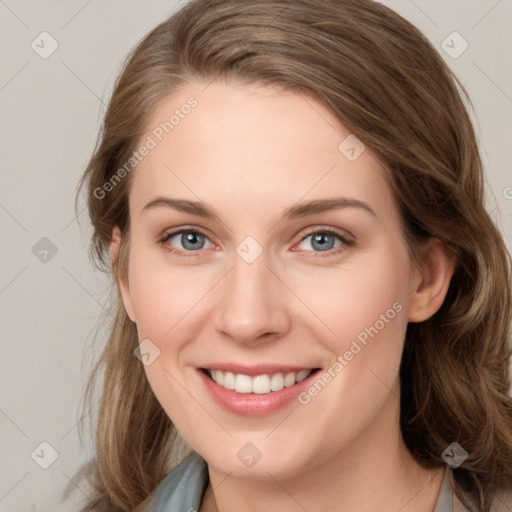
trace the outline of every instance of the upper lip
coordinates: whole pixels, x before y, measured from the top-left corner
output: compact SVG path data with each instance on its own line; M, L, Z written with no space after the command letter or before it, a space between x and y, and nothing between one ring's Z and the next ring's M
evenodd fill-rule
M267 374L298 372L305 370L313 370L318 369L318 367L285 365L275 364L261 364L248 366L234 363L213 363L201 367L201 369L212 370L219 370L225 372L231 372L235 374L242 374L250 376L255 376Z

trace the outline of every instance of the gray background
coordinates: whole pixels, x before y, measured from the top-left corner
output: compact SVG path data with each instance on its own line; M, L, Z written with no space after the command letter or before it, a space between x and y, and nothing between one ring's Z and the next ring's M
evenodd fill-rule
M80 449L77 430L78 406L90 363L105 338L101 333L92 344L100 313L108 320L107 303L110 282L92 268L86 253L90 231L83 205L77 222L73 205L76 184L91 154L114 80L129 49L146 33L180 5L174 1L79 0L73 1L0 0L0 93L2 154L0 198L1 255L0 278L0 314L3 354L0 360L0 511L75 511L90 491L74 476L77 470L91 455L90 441L86 439L86 451ZM512 33L509 28L512 17L512 0L388 0L382 1L418 26L430 39L467 88L476 111L473 117L486 171L488 208L512 248L512 125ZM456 31L470 44L467 50L455 59L444 50L441 43L446 40L452 54L460 52L462 41L449 35ZM51 49L49 36L39 36L46 30L58 44L57 50L44 60L31 46L34 40L41 52ZM47 470L36 463L48 462L52 452L40 442L49 442L59 456ZM67 487L73 491L61 504Z

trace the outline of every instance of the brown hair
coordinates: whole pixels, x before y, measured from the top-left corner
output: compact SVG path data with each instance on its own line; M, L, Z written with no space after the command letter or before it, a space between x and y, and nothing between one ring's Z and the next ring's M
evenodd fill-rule
M510 353L511 288L510 257L498 230L484 208L482 167L476 139L463 99L471 103L464 88L420 30L388 8L370 0L193 0L149 33L129 55L115 87L93 155L79 185L87 184L87 201L93 228L91 251L102 269L112 272L116 280L126 273L129 241L128 196L132 174L119 181L104 199L98 193L135 151L148 119L158 104L179 87L193 81L232 80L278 87L315 98L376 153L389 173L389 180L401 213L404 235L413 257L421 241L436 236L457 255L457 266L442 308L427 321L408 324L401 368L401 429L407 447L422 464L439 467L445 464L440 454L455 440L470 454L454 474L457 493L470 509L487 512L497 491L512 485L512 404L508 368ZM108 341L92 372L85 395L91 405L94 385L103 369L103 384L96 431L97 457L93 465L93 483L99 497L84 510L142 511L152 492L169 471L169 454L177 431L150 389L142 365L132 353L138 344L136 329L116 296L117 313ZM120 228L122 235L120 255L110 268L109 245L114 225Z

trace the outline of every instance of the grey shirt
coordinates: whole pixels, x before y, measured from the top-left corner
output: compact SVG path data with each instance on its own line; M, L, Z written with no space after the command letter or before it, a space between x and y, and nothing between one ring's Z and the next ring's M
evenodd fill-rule
M147 512L195 512L199 511L204 494L208 485L209 477L207 463L198 453L194 452L187 457L162 481L155 491ZM436 504L434 512L455 512L467 510L460 503L452 491L449 468L447 468L443 482Z

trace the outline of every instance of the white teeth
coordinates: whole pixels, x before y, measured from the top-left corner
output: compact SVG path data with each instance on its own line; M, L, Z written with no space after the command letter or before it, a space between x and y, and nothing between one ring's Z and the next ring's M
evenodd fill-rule
M269 393L271 390L270 381L270 377L267 375L262 375L256 377L252 379L252 392L258 394L262 394Z
M252 380L249 376L241 374L237 374L235 378L235 391L239 393L251 393L252 391Z
M208 372L214 381L219 385L229 390L234 390L239 393L248 394L246 393L265 394L281 390L285 387L289 387L304 380L311 374L313 370L304 370L297 372L281 373L277 373L270 375L266 374L252 377L242 374L234 374L231 372L225 372L218 370L209 370Z
M235 376L232 372L228 372L224 373L220 371L217 371L218 373L223 374L223 380L222 386L229 390L234 390L235 388Z
M285 387L289 387L295 384L295 373L291 372L289 373L287 373L284 379L284 385Z
M298 371L296 378L296 382L300 382L306 378L308 377L311 372L311 370L303 370L299 372Z
M211 373L213 373L213 378L219 385L223 385L224 381L224 375L222 372L215 370Z
M270 385L271 391L278 391L284 388L284 377L282 373L273 374Z

